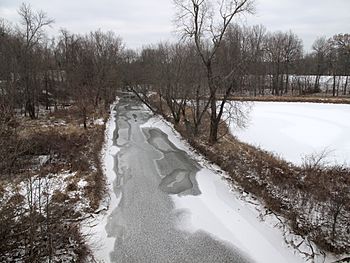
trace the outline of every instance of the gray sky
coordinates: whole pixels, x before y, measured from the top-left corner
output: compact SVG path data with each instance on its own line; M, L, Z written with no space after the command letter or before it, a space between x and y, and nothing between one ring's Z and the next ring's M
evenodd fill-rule
M101 28L103 31L112 30L122 37L127 46L131 48L138 48L144 45L174 38L174 27L172 22L175 12L173 7L172 0L32 0L27 2L35 9L40 9L46 12L48 16L55 19L55 23L49 33L54 34L61 28L65 28L74 33L84 33ZM337 33L350 33L350 0L256 0L256 14L252 16L246 16L243 20L249 24L264 24L269 31L281 30L285 31L290 29L304 40L305 49L309 50L316 37L323 36L329 37ZM18 21L17 9L24 0L0 0L0 16L14 23Z

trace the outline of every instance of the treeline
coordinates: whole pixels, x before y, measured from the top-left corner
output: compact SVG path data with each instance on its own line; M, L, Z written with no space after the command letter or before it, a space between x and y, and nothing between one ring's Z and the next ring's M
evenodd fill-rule
M86 117L93 108L101 104L108 105L114 99L117 88L128 87L147 103L149 92L157 92L161 103L165 102L170 107L175 123L182 115L187 119L186 114L192 116L193 131L196 132L204 113L211 109L211 142L216 140L217 127L221 119L226 100L235 95L257 96L268 95L301 95L326 92L334 96L349 94L348 79L350 68L350 34L338 34L328 39L322 38L315 40L312 53L304 54L302 40L292 32L269 32L261 25L249 27L232 24L233 18L242 13L251 13L254 9L253 1L242 0L237 2L223 1L227 6L207 5L206 1L176 1L178 27L181 37L179 43L162 43L145 47L140 51L125 49L122 40L111 32L96 31L86 35L74 34L62 29L56 39L47 39L44 30L54 22L42 12L35 12L26 5L22 5L19 10L21 21L20 27L10 27L4 20L0 24L0 91L2 104L11 109L19 110L32 118L37 118L40 106L49 108L75 101L79 107L82 121L86 127ZM186 113L183 106L192 103L191 113ZM219 111L214 110L219 106Z
M260 25L250 27L230 24L215 57L215 74L219 75L232 68L233 64L236 68L237 87L231 91L231 95L242 95L253 96L274 95L278 96L287 95L302 95L322 93L328 93L333 96L350 95L349 87L350 63L350 34L338 34L328 39L322 37L314 41L312 53L304 53L302 40L291 31L283 32L268 32L264 26ZM186 74L196 76L203 67L200 62L200 58L186 58L190 63L180 59L191 52L196 57L196 46L192 43L182 42L177 44L161 43L144 48L138 59L147 65L148 76L154 68L154 75L161 73L156 68L165 63L177 63L181 60L181 67L187 67ZM154 81L150 75L149 83ZM219 93L224 95L224 90Z
M43 12L35 12L27 5L23 4L19 10L21 24L17 27L12 27L3 20L0 24L0 85L1 103L12 109L19 109L24 114L29 116L33 119L37 118L40 106L48 108L62 104L68 104L72 100L77 102L84 118L90 108L103 103L107 106L115 97L116 88L122 79L119 70L119 64L122 58L123 46L122 40L112 32L96 31L86 35L74 34L62 29L56 39L48 39L44 31L54 22Z
M128 82L134 84L137 80L139 85L152 85L151 89L170 84L163 81L182 81L182 85L178 85L176 94L191 93L196 85L201 85L203 90L210 89L209 84L202 80L207 77L206 65L211 64L212 83L218 76L230 73L226 81L235 83L235 88L230 90L230 94L249 95L281 95L288 94L301 95L320 92L325 87L321 77L325 75L333 77L327 83L333 96L349 94L348 79L350 68L350 34L338 34L328 38L315 39L311 53L304 54L302 40L292 32L268 32L265 27L260 25L251 27L235 25L230 23L216 29L211 40L204 32L208 29L198 27L198 32L186 32L187 28L182 28L183 37L179 44L162 43L143 48L140 52L125 50L121 39L111 32L105 33L101 31L92 32L87 35L77 35L62 29L56 39L47 39L44 30L54 22L42 12L33 12L28 5L22 5L19 11L21 22L20 27L12 27L4 21L0 22L0 79L1 99L13 108L20 109L32 118L37 118L39 105L43 105L47 108L63 101L87 99L89 97L90 102L80 101L82 113L87 110L83 105L96 105L103 102L107 105L113 99L116 88ZM228 10L226 16L234 11L244 12L249 11L249 0L243 5L236 5L241 10ZM225 88L219 88L218 94L225 95ZM163 65L167 68L169 76L165 76ZM199 12L209 7L199 6ZM139 68L139 73L134 72L134 67ZM210 18L203 15L204 20Z

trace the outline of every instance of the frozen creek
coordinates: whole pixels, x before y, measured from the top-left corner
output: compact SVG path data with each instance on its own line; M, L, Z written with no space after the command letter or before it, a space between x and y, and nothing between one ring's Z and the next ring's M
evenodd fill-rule
M95 255L98 262L263 262L269 263L294 262L306 262L299 254L285 243L282 229L276 226L280 221L269 216L262 219L259 214L264 208L255 200L246 201L249 196L242 197L240 192L232 189L224 178L225 174L216 166L209 163L202 157L194 152L172 127L160 117L153 116L143 105L128 97L122 97L116 105L107 126L107 140L104 152L105 170L109 185L110 197L109 207L105 213L101 213L86 229L92 234L92 244L95 248Z
M191 233L182 230L177 227L187 213L184 209L176 209L171 195L192 196L201 195L195 177L201 166L190 158L187 153L177 148L174 144L170 142L167 135L157 128L140 127L150 119L151 115L137 102L122 97L117 107L116 128L114 135L114 143L120 149L115 158L116 179L114 183L114 191L120 201L108 219L106 228L108 236L115 237L114 249L109 256L111 262L251 262L245 254L228 242L223 241L202 230Z

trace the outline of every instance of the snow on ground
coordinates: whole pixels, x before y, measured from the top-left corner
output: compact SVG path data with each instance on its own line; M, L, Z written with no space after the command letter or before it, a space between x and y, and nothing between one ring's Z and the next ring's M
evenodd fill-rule
M330 104L304 103L274 102L255 102L251 112L250 121L246 129L237 129L231 125L231 132L240 140L255 145L279 155L285 159L296 164L301 164L305 156L313 154L318 154L324 151L328 153L326 161L335 164L342 164L346 163L350 166L350 124L349 120L350 114L350 105Z
M263 209L261 205L257 201L251 203L243 200L245 199L238 190L235 190L224 180L225 174L220 168L214 165L209 165L207 161L201 156L196 154L186 142L180 139L181 137L169 124L160 118L154 117L147 122L143 127L151 127L160 129L169 136L169 140L178 148L185 151L193 158L201 164L203 168L198 172L196 176L201 194L198 196L184 196L172 195L176 209L183 210L188 213L179 224L178 227L184 231L193 232L200 230L206 231L219 239L227 242L247 253L251 258L257 262L279 263L284 262L305 262L305 258L302 258L301 254L287 245L285 241L283 226L279 225L280 221L275 217L266 217L262 219L260 213Z
M118 97L116 101L111 107L111 112L110 117L106 124L105 141L102 152L103 167L107 180L109 196L96 212L97 213L86 219L86 221L82 226L83 233L89 237L89 246L93 249L95 258L96 258L97 262L110 262L109 255L113 250L115 241L115 237L108 237L105 227L106 227L108 218L112 212L118 205L120 198L115 195L113 188L113 183L116 177L116 174L114 170L115 161L115 157L120 149L113 144L113 135L116 128L115 108L118 101Z
M94 125L104 125L104 122L103 118L98 118L100 119L96 119L93 121Z

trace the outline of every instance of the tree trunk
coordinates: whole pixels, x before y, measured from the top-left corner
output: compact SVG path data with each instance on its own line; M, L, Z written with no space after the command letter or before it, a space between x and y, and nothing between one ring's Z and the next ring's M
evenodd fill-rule
M289 74L287 71L286 78L286 83L285 90L285 94L288 94L289 84Z
M217 142L218 134L218 128L217 119L212 117L211 117L210 129L209 140L209 144L215 144Z
M283 96L284 90L283 86L285 85L283 85L284 81L284 74L281 74L279 86L279 95L282 96Z
M87 129L87 113L85 107L83 110L83 121L84 129Z
M336 93L337 98L339 95L340 82L340 78L341 78L339 75L338 79Z
M26 103L26 107L25 111L28 112L29 116L31 119L35 119L36 118L35 113L35 107L33 102L29 99L28 99Z
M212 70L210 61L206 64L207 70L207 76L210 93L210 107L211 111L210 116L210 130L208 142L211 144L213 144L217 142L217 134L218 126L216 123L217 117L217 113L216 111L217 107L216 102L217 104L216 94L217 88L215 87L215 83L214 83Z
M332 232L332 238L334 242L336 235L336 228L338 217L341 211L343 205L341 204L337 204L337 206L335 210L333 215Z
M287 61L286 64L286 80L284 93L286 94L288 93L289 85L289 61Z
M49 101L48 86L48 81L46 77L45 80L45 88L46 102L46 110L49 110Z
M210 125L209 143L212 144L213 144L217 142L217 132L218 128L216 123L217 117L216 109L217 109L216 101L216 97L215 94L214 94L211 99L211 107L210 124Z
M315 91L319 89L319 87L320 75L316 75L315 84L314 85L314 89Z
M343 94L344 95L346 95L348 83L348 80L349 76L346 76L346 80L344 85Z

